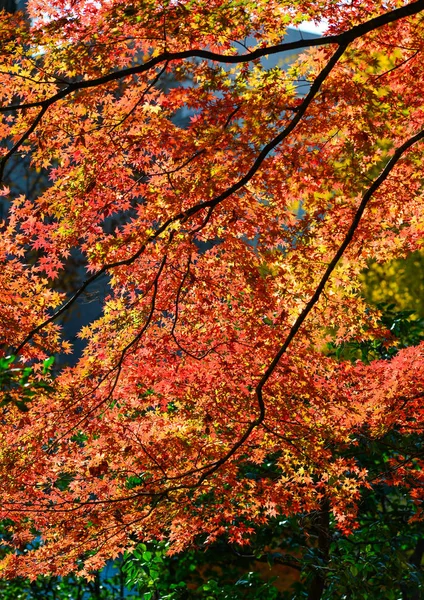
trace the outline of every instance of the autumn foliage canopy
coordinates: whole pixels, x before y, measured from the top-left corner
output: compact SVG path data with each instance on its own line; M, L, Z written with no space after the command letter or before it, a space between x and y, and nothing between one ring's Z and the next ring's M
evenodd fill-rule
M352 531L361 491L376 482L354 457L361 436L375 440L394 428L401 436L423 433L424 345L401 349L391 360L341 361L327 349L349 341L392 340L376 308L365 304L358 279L371 259L382 262L422 249L424 218L422 162L424 149L424 1L402 1L166 0L29 0L26 15L1 13L0 124L3 209L0 282L0 326L3 378L0 428L0 514L9 532L0 568L4 577L93 570L139 541L167 538L174 553L200 540L205 544L223 535L234 543L245 544L255 527L277 516L317 511L326 501L341 532ZM61 330L61 321L85 294L103 281L102 315L78 332L86 347L78 358ZM422 458L397 455L384 469L385 484L406 486L417 505L417 519L424 499ZM48 177L49 185L32 195L14 194L6 176L11 163ZM285 43L287 28L326 17L327 31L322 37ZM84 260L84 281L67 294L60 290L71 257L78 255ZM261 475L249 476L253 465Z

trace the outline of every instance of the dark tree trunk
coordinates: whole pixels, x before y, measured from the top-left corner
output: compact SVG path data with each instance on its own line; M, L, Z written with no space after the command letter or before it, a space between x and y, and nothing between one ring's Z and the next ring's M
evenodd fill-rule
M316 527L318 534L318 546L320 557L325 564L327 564L329 559L329 552L331 540L330 537L330 508L328 500L324 500L322 504L322 509L318 514L316 525ZM308 595L308 600L320 600L324 591L325 585L325 577L323 569L317 569L311 583Z

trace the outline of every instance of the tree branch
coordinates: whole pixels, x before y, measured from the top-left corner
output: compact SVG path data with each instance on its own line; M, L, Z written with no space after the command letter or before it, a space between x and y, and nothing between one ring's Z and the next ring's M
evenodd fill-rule
M386 166L364 194L347 233L342 243L324 273L314 293L294 323L286 339L266 370L257 385L255 391L259 408L259 416L251 422L245 432L226 454L205 471L198 480L198 486L210 475L231 458L250 436L254 429L260 425L265 418L265 403L263 397L263 389L277 367L280 360L288 348L311 311L318 301L332 273L352 240L367 206L372 196L387 178L406 151L416 143L424 138L424 129L409 139L396 150Z
M240 64L252 61L268 55L311 47L335 44L342 46L346 46L355 40L381 27L399 20L419 13L424 10L424 0L417 1L378 16L364 23L354 26L344 33L307 40L303 39L292 42L284 43L257 49L244 55L225 55L201 49L195 49L176 52L164 52L143 64L116 71L94 79L74 82L47 99L34 102L0 107L0 112L6 112L41 106L48 107L72 93L79 90L93 88L129 76L146 72L154 68L161 63L194 58L199 58L225 64Z
M69 309L90 285L106 272L121 266L128 266L137 260L143 253L148 245L153 242L175 222L183 222L204 209L209 209L207 216L202 225L205 226L211 216L213 208L246 185L258 171L265 159L283 140L287 138L301 120L327 77L345 51L345 47L339 47L317 77L295 115L287 127L263 148L246 174L235 183L213 199L196 204L189 209L181 212L169 218L151 234L137 251L129 258L104 265L98 272L91 275L65 304L50 317L30 331L23 341L14 349L14 354L19 354L27 343L40 331L45 327L56 320ZM196 228L192 233L197 232Z

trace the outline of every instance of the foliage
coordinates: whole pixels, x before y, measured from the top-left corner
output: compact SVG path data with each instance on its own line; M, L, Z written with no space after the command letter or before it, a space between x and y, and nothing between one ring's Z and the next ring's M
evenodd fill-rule
M243 565L236 564L235 557L226 544L221 541L204 552L187 551L183 555L168 557L166 544L158 543L147 546L143 544L139 545L133 554L128 556L125 570L129 576L127 580L130 585L137 585L140 595L147 600L151 600L157 597L172 600L183 598L221 599L264 598L272 600L278 597L278 591L272 586L272 582L264 582L257 573L252 571L244 572Z
M31 366L22 367L14 365L17 356L11 355L0 359L0 386L3 392L2 397L1 406L5 406L10 403L14 403L17 408L23 412L27 412L29 408L27 404L36 396L37 390L52 391L53 388L43 377L47 376L54 361L54 357L50 357L43 361L42 371L39 377L35 376L34 370Z
M308 600L334 589L327 565L334 564L338 588L352 589L352 577L361 577L362 549L352 570L345 536L357 530L359 549L365 536L363 502L380 506L370 492L384 488L385 503L406 494L408 519L422 519L423 479L421 450L410 450L421 439L423 426L424 364L420 321L401 332L406 312L390 325L361 294L362 271L373 261L383 263L422 250L423 212L423 20L424 2L292 2L255 0L104 1L28 0L28 16L0 14L1 174L11 161L24 156L34 170L48 174L51 185L33 196L2 191L10 206L2 227L0 320L5 384L1 400L0 474L2 481L0 518L4 520L2 576L63 576L72 571L90 581L106 561L138 549L142 585L161 585L162 549L143 559L154 540L166 541L169 556L191 547L206 547L221 539L236 548L248 547L264 526L305 519L302 557ZM102 315L78 332L85 351L51 380L44 361L72 350L61 334L60 322L80 297L107 276ZM318 39L284 43L287 27L327 17L328 33ZM68 297L63 294L67 260L74 255L84 258L86 280ZM226 594L225 586L208 579L204 593ZM404 575L394 575L400 562L387 560L387 570L405 586ZM284 62L282 52L303 51L291 65ZM177 123L183 107L192 115L186 128ZM16 380L6 356L20 357ZM364 552L379 555L374 537ZM238 586L240 597L249 597L249 583ZM387 440L395 447L381 458ZM367 580L373 558L362 571ZM276 55L274 66L264 59Z
M330 544L328 562L323 562L316 544L316 526L313 513L283 520L271 519L268 525L258 528L251 540L249 549L231 546L222 538L208 548L186 551L182 555L167 556L168 543L160 542L138 545L133 552L117 559L90 583L71 575L64 578L40 577L34 582L19 580L5 583L0 589L4 598L53 598L59 600L71 597L86 600L141 597L146 600L159 598L173 600L185 598L202 599L249 598L253 600L294 599L306 597L315 570L326 569L326 586L322 598L327 600L347 597L359 600L381 596L395 600L412 597L424 582L420 555L424 551L420 522L410 523L416 513L413 500L404 488L387 486L382 479L362 493L357 528L350 536L340 535L333 521L329 530ZM355 360L359 353L365 362L381 358L390 360L401 348L420 343L424 336L424 324L408 311L394 311L394 305L380 306L382 313L381 321L392 334L392 347L380 340L358 343L354 341L345 343L338 349L331 343L328 348L339 358ZM417 436L404 437L392 430L380 439L371 439L363 432L354 448L350 448L361 466L366 467L371 477L379 477L395 453L410 454L422 450L422 440ZM268 456L267 468L257 466L245 471L244 477L257 477L274 468L277 457ZM290 569L301 572L301 578L290 576ZM45 365L46 372L52 362L51 358ZM288 569L281 571L280 565L285 565Z
M329 342L327 349L327 354L334 356L339 360L343 359L353 361L359 360L367 364L378 359L390 359L398 353L399 349L419 345L424 339L424 318L417 318L416 312L409 310L405 310L401 311L397 310L394 304L381 304L376 305L381 312L380 323L385 328L386 334L382 339L376 338L370 341L362 341L350 340L337 344Z
M395 259L384 264L372 263L365 273L363 279L366 298L373 303L394 303L398 310L411 310L420 318L424 318L424 256L423 252L413 252L405 258Z
M125 579L122 569L122 558L106 566L100 574L96 574L92 581L86 581L71 574L65 577L41 576L33 581L25 580L21 578L10 581L0 580L0 590L3 600L125 600L135 600L141 598L137 592L132 593L125 585Z

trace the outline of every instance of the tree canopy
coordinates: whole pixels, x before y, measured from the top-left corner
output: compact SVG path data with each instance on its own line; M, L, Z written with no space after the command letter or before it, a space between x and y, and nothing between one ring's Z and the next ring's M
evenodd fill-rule
M420 519L423 496L422 448L424 380L423 344L397 346L394 334L382 321L381 312L361 295L361 274L369 264L397 260L421 249L424 224L422 163L423 157L424 1L411 2L240 0L28 1L26 13L0 13L1 66L0 83L2 197L8 209L2 225L0 286L1 362L0 514L5 526L1 573L6 577L78 572L85 576L139 542L168 539L171 553L226 537L232 544L246 544L256 528L281 515L317 513L323 532L332 518L342 534L354 531L360 495L380 483L406 489L416 508L413 518ZM61 331L62 319L81 297L103 281L102 314L78 333L85 345L82 355L66 362L74 350ZM377 470L363 465L364 439L374 444L390 435L400 442ZM16 194L9 171L12 164L21 172L47 176L50 184L37 194ZM322 37L285 43L287 28L325 18L329 28ZM82 256L86 274L70 295L60 291L71 258ZM380 351L361 362L333 349L377 342ZM404 450L412 435L415 451ZM190 122L178 122L183 108ZM324 555L329 541L319 540ZM271 68L264 58L277 57Z

